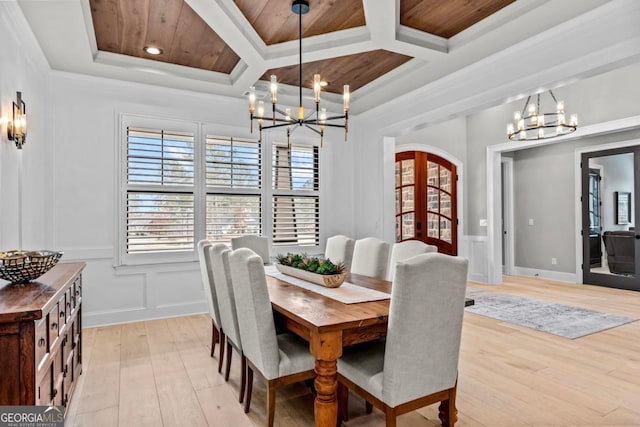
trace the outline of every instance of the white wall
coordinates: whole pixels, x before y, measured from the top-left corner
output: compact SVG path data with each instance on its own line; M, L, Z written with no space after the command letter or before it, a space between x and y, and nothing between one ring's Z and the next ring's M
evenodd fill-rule
M55 125L53 136L55 156L52 160L55 204L52 211L54 222L53 242L55 247L66 252L65 258L88 261L85 277L83 314L86 326L206 311L197 262L166 265L114 268L117 206L116 147L118 139L117 115L124 113L212 123L224 134L249 137L249 121L246 101L242 100L66 73L53 72L51 78L52 112ZM351 205L353 198L352 152L354 144L344 143L340 132L327 137L321 152L321 242L334 233L353 235L353 221ZM300 130L292 137L303 136L306 130Z
M0 251L18 249L20 231L18 225L19 206L18 185L18 166L22 155L22 227L23 249L49 249L51 242L49 231L48 204L50 195L49 166L46 161L51 155L50 121L47 82L48 65L27 24L17 4L12 2L0 2L0 38L2 46L0 61L0 117L4 119L12 117L12 103L16 101L16 92L20 90L26 105L28 128L26 143L21 153L16 147L14 142L7 139L7 128L4 122L0 128Z

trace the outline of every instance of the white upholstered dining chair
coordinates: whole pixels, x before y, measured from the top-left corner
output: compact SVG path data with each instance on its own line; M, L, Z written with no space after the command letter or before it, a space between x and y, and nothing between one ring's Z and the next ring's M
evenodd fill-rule
M261 258L248 248L242 248L229 253L229 259L231 278L234 292L239 329L248 367L245 412L249 412L252 392L253 376L254 370L267 381L267 408L268 414L267 425L271 427L274 421L275 409L276 387L310 379L315 377L314 369L315 361L310 352L308 343L291 334L286 333L277 335L269 296L264 268Z
M246 381L246 359L243 352L239 329L235 303L235 299L232 285L228 255L231 251L226 244L214 244L209 247L208 254L213 271L214 281L218 302L221 325L224 332L220 341L220 346L226 346L226 365L224 377L225 381L229 379L232 356L232 349L236 350L240 356L241 360L241 380L239 398L239 402L243 403ZM221 348L222 359L225 355L225 349Z
M351 266L355 242L355 240L343 235L336 235L327 239L324 258L330 260L334 263L342 262L345 266L345 270L349 271Z
M405 260L417 255L424 253L437 252L437 246L427 244L418 240L408 240L402 242L394 243L391 248L391 252L389 258L389 262L387 280L392 281L394 280L396 262Z
M390 245L384 241L371 237L356 240L354 247L351 268L351 273L359 274L382 279L386 279Z
M219 366L219 371L221 370L223 357L223 345L221 337L222 332L216 291L214 285L213 271L210 264L210 260L207 254L208 250L213 244L207 240L200 240L198 243L198 255L202 281L205 294L207 301L212 322L211 358L214 356L215 343L220 341Z
M396 416L440 401L440 418L444 426L453 426L456 420L455 409L456 386L468 263L466 259L435 253L427 253L398 262L391 297L387 339L346 351L338 362L339 400L339 424L344 418L349 388L355 391L385 413L387 427L394 427Z
M245 235L237 237L231 239L231 245L233 250L241 248L248 248L261 257L265 265L271 263L269 249L269 239L266 237L255 235Z

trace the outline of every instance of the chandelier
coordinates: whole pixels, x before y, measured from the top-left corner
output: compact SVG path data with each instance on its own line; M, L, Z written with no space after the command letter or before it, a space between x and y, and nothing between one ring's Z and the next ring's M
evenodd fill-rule
M270 76L270 89L272 109L271 117L265 117L265 106L262 100L258 101L256 110L256 91L254 86L250 87L249 94L249 108L251 124L251 130L253 134L253 121L257 120L260 133L258 140L262 140L262 130L282 127L286 127L288 144L290 145L290 136L298 127L306 127L319 135L322 147L325 128L330 127L343 128L345 132L345 142L347 139L349 102L350 96L348 84L343 86L343 115L333 116L327 116L326 108L320 108L320 98L322 83L319 73L313 75L313 89L315 101L315 109L306 114L302 102L302 15L309 11L309 2L305 0L293 0L291 10L299 16L299 104L296 118L292 117L290 107L283 110L277 106L278 83L275 75ZM344 120L343 124L329 123L336 120Z
M531 102L531 96L528 97L524 105L522 112L516 111L514 114L514 123L508 124L507 129L508 138L511 140L537 140L551 138L567 134L576 131L578 121L577 114L571 114L569 121L567 123L565 114L563 101L558 101L551 90L548 91L556 107L556 112L541 112L540 102L541 94L537 93L537 103Z

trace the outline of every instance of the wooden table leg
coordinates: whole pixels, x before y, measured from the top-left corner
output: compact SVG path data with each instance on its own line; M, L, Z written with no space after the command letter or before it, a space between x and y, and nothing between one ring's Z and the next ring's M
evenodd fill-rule
M315 427L335 427L337 422L337 360L342 354L342 335L341 331L327 333L311 336L310 343L311 352L315 358L315 369L316 377L315 381L316 395L314 406Z

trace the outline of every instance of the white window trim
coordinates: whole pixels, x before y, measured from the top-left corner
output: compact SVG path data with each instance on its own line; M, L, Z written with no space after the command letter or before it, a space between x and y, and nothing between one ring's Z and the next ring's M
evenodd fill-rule
M116 161L115 194L115 203L117 210L115 217L115 251L114 267L128 270L133 266L174 263L196 262L198 258L195 249L197 242L206 237L206 184L204 179L199 179L203 174L205 151L204 137L209 134L247 139L257 139L257 133L251 134L249 130L225 125L204 122L120 112L117 113L116 128L117 142L115 152ZM194 250L177 252L144 254L126 254L126 212L127 178L125 174L127 167L127 134L126 130L128 126L155 129L162 128L175 131L193 132L195 140L195 152L196 160L194 166L195 179L194 192ZM273 246L272 242L273 226L272 222L271 201L274 194L272 186L272 170L271 157L273 141L282 141L284 136L276 132L262 132L262 161L261 218L263 235L269 237L270 245L270 253L274 256L279 253L296 252L317 253L321 248L324 235L322 224L322 193L323 157L321 148L319 158L319 170L320 178L318 191L299 191L300 196L311 195L319 197L319 244L315 246ZM295 145L320 145L311 135L296 135ZM242 189L225 189L215 193L243 193Z

